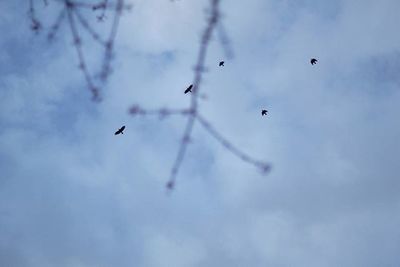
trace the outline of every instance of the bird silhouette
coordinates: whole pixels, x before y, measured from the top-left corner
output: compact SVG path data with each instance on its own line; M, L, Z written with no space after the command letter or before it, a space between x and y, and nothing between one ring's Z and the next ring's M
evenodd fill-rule
M264 109L263 108L262 113L261 111L262 116L267 115L267 113L268 111Z
M186 94L189 92L192 92L193 84L192 84L183 92Z
M115 132L115 135L123 134L123 132L125 128L125 126L123 126Z
M318 60L314 58L313 57L310 61L310 62L312 65L316 64Z
M219 64L219 66L224 66L224 61L220 61Z

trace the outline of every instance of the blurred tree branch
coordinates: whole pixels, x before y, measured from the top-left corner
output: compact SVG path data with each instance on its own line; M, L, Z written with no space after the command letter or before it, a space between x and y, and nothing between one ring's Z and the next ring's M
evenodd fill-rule
M111 65L114 53L114 44L119 24L120 18L124 10L131 10L131 5L124 3L124 0L115 0L111 2L109 0L105 0L95 3L89 3L71 0L53 0L54 3L62 6L61 10L54 23L50 28L47 35L49 41L54 40L62 24L66 20L70 30L73 40L73 44L75 48L79 62L78 65L85 79L87 86L91 93L93 100L97 101L101 100L100 92L100 88L105 85L109 76L112 72ZM96 75L91 74L88 67L84 53L82 37L81 38L80 30L90 35L93 41L103 47L103 59L99 73ZM110 33L107 37L102 37L96 29L90 25L81 13L83 9L90 9L94 12L102 12L97 17L99 22L105 21L105 11L113 14ZM35 4L35 0L29 0L29 16L31 23L31 28L35 33L39 33L43 27L36 14ZM49 2L45 0L44 5L49 7Z
M194 69L193 86L193 90L191 94L191 100L189 108L181 110L175 110L163 108L158 110L147 110L137 105L132 106L129 111L131 115L157 115L161 118L171 115L182 115L187 117L187 121L174 163L171 170L170 176L166 184L167 190L172 190L176 183L176 179L181 165L184 159L187 148L190 142L195 122L199 122L202 127L227 150L246 163L251 164L258 168L264 173L268 173L271 167L268 163L257 160L245 153L240 149L235 146L220 134L199 112L198 103L200 96L201 83L203 78L203 74L205 70L205 62L209 45L211 40L212 34L219 25L219 35L221 44L225 50L226 56L231 57L233 53L230 47L228 38L220 20L221 15L219 7L220 0L210 0L210 13L202 35L199 49Z
M72 0L53 0L52 2L62 6L61 10L48 32L47 36L49 41L54 40L60 29L61 24L66 21L72 36L73 42L77 55L79 63L79 68L82 73L94 100L100 100L100 89L106 82L111 72L111 62L113 58L114 48L114 44L121 16L124 10L131 10L131 5L125 4L123 0L115 0L113 1L105 0L95 3L89 3ZM210 8L208 13L207 23L203 31L195 65L192 85L193 89L191 94L190 107L186 109L171 109L163 108L152 110L148 110L138 105L133 105L129 110L129 114L142 116L151 115L158 115L161 119L174 115L181 115L187 118L183 134L166 186L167 190L172 190L175 186L178 173L183 161L190 142L194 126L197 121L201 126L217 141L227 150L244 162L253 165L264 173L267 173L270 169L270 165L265 162L257 160L245 153L239 148L235 146L222 135L214 126L210 124L206 118L200 115L198 101L202 97L200 94L202 81L205 70L205 62L209 45L214 31L218 34L219 40L225 52L227 58L233 57L233 53L231 48L229 39L221 21L220 0L210 0ZM103 48L103 59L98 76L92 75L86 62L80 31L85 32L90 36L92 40ZM103 22L106 17L106 11L114 16L111 21L111 29L107 37L102 37L96 29L88 21L82 14L82 10L90 10L101 13L97 17L97 22ZM29 16L31 23L31 28L35 33L39 33L43 27L36 14L35 4L35 0L29 0ZM49 6L48 0L44 0L44 5Z

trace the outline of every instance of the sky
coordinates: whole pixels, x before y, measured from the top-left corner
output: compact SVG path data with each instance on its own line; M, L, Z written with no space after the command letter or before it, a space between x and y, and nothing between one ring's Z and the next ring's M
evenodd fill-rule
M200 38L206 23L208 0L131 0L134 9L123 14L115 43L115 56L112 62L113 71L106 86L101 91L103 101L94 103L80 71L68 24L63 23L54 42L48 43L45 31L35 35L29 28L28 1L1 0L0 5L0 173L0 265L9 267L36 266L84 267L131 266L157 267L238 266L318 267L355 266L400 266L400 222L400 120L400 36L398 32L400 5L399 0L247 0L221 0L221 20L234 55L230 58L215 33L210 43L201 90L207 96L199 104L200 111L224 137L248 154L271 164L272 170L266 175L234 156L197 123L173 191L166 195L165 186L175 159L186 122L186 118L133 117L127 111L135 103L150 109L163 107L187 108L191 100L183 92L193 79ZM97 71L103 55L98 46L87 38L82 42L90 71ZM54 0L46 8L41 1L35 1L38 15L47 29L62 7ZM114 132L122 125L127 125L124 135L114 136ZM96 25L96 16L89 12L86 19ZM108 31L106 22L98 27L103 34ZM308 60L318 58L318 63L312 67ZM261 116L261 109L269 109L266 117ZM219 60L225 60L225 67L218 67Z

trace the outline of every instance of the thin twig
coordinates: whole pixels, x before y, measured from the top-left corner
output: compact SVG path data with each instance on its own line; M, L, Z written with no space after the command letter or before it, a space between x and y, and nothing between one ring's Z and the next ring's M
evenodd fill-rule
M52 40L56 37L55 36L59 29L61 24L64 19L67 12L66 13L66 8L63 8L61 12L59 14L55 22L51 27L49 32L47 36L48 38L48 40Z
M104 82L106 82L110 73L111 73L110 65L112 60L113 55L113 51L114 41L116 36L120 18L123 8L124 4L123 0L117 0L117 4L115 8L114 18L112 24L111 29L108 40L106 43L105 48L105 52L101 71L100 72L100 79Z
M199 114L198 107L198 100L202 97L200 93L200 87L205 69L205 62L211 37L215 29L219 29L220 42L224 49L227 56L232 57L233 53L229 45L229 40L223 26L219 22L220 17L219 6L220 0L210 0L211 9L210 10L210 15L200 41L200 46L194 68L194 74L190 105L189 109L179 110L167 114L178 114L188 116L181 141L179 146L178 151L171 170L170 176L166 184L166 189L171 190L175 187L176 179L185 156L190 141L194 126L197 120L203 128L226 149L245 162L251 164L260 169L263 173L267 173L270 169L270 164L257 160L245 153L230 142L225 138L204 118ZM150 115L161 114L161 110L147 110L135 105L128 111L134 115Z
M73 38L73 43L77 53L79 61L79 67L82 71L86 80L88 87L92 94L94 100L99 100L99 93L98 89L94 84L87 68L87 67L82 49L82 41L79 35L74 18L73 14L73 10L74 6L70 4L71 3L67 0L65 2L66 4L68 19L71 31Z
M35 9L34 2L33 0L29 0L29 12L28 10L29 17L31 21L31 27L30 25L31 30L37 34L42 28L41 22L37 19Z
M224 25L223 27L223 23L220 22L218 25L217 30L219 40L224 50L225 55L227 59L232 59L234 56L233 50L230 44L231 43L227 34Z
M123 0L105 0L95 3L89 3L72 0L52 0L55 2L63 5L64 7L60 12L52 26L51 26L47 36L49 40L53 40L66 16L67 18L69 27L73 37L73 44L77 52L79 63L79 68L82 72L88 87L92 94L94 100L100 100L100 88L104 86L111 72L111 63L113 56L113 49L120 18L123 10L130 10L132 5L125 4ZM82 47L82 39L79 33L79 29L83 29L85 31L92 37L93 41L98 43L104 47L104 54L98 76L101 79L95 83L95 77L90 74L85 58L84 51ZM81 13L81 9L101 10L104 13L107 9L114 14L110 32L107 38L103 38ZM36 17L34 2L34 0L29 0L29 17L31 21L31 29L37 33L42 27L40 22ZM47 0L45 0L45 4L49 4Z
M179 147L177 156L175 160L172 168L170 177L166 185L168 189L173 189L175 185L176 181L176 177L178 173L186 151L189 143L190 137L192 133L198 106L198 99L202 78L202 74L205 68L205 61L207 53L208 45L211 39L212 32L217 24L219 16L219 0L211 0L211 14L208 20L208 24L205 29L202 36L198 55L195 67L194 68L193 91L191 95L191 107L190 109L194 111L188 118L182 139Z
M246 162L253 165L258 168L263 172L265 173L269 171L271 167L268 163L257 160L254 158L245 153L235 146L225 138L204 118L199 114L197 114L196 118L207 132L208 132L225 148L232 153L245 162Z
M162 119L172 115L179 115L186 116L193 112L189 109L175 109L163 108L151 110L142 108L138 105L134 105L129 109L129 113L132 115L147 116L158 115L160 119Z
M81 14L78 9L74 8L73 10L78 20L82 26L89 34L93 39L95 41L99 43L104 46L106 46L106 41L104 41L96 31L91 27L87 21Z

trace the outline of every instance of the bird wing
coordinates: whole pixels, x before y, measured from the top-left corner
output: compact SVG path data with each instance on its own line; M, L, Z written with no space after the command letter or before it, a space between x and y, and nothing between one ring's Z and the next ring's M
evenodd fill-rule
M122 126L120 129L121 133L125 128L125 126Z
M191 84L184 92L185 94L189 92L191 92L192 87L193 89L193 84Z

